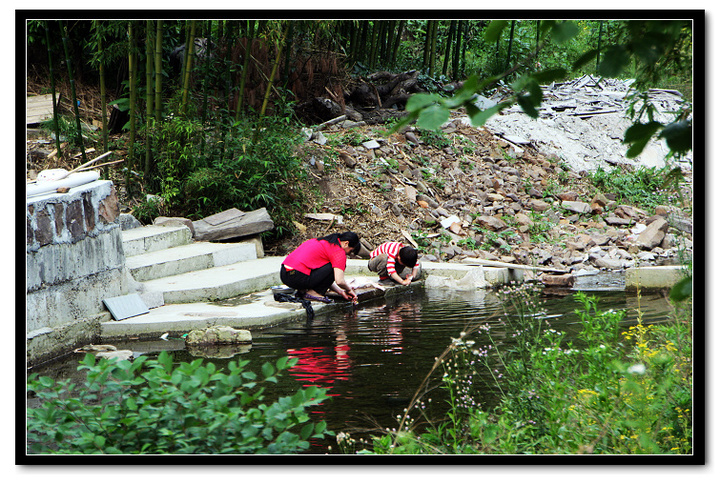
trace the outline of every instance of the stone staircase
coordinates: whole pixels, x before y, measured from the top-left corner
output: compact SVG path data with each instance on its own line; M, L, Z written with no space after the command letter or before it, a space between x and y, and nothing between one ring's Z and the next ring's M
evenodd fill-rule
M138 284L139 293L150 309L149 313L120 320L102 323L101 338L150 336L170 331L185 332L195 327L205 327L211 324L237 324L247 323L248 318L262 319L265 314L253 314L248 304L237 306L220 305L215 302L246 295L258 295L257 299L273 300L270 287L281 283L279 277L280 257L263 257L261 242L254 240L233 243L203 242L193 241L189 228L184 226L178 227L144 226L122 232L122 243L126 258L126 268Z

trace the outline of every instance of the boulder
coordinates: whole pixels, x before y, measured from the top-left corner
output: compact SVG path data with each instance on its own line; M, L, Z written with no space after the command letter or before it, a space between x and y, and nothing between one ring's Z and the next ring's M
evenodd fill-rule
M222 240L258 234L274 228L274 224L265 207L249 212L243 212L234 208L205 218L198 221L193 222L195 236L195 240Z
M535 199L531 199L528 203L529 207L534 211L541 212L543 212L549 209L551 205L543 200Z
M179 226L187 226L190 230L193 237L195 236L194 230L194 226L191 220L186 218L180 217L166 217L162 216L157 218L153 221L153 225L162 226L170 226L174 227Z
M565 200L561 202L561 207L572 212L577 213L591 213L591 207L587 202L571 201Z
M540 278L541 282L547 286L564 287L572 287L575 281L575 277L572 273L564 274L549 274L543 273Z
M636 244L640 249L649 250L659 246L662 242L666 234L669 225L667 221L663 219L657 219L650 224L636 239Z
M252 341L251 333L247 330L241 330L226 326L214 326L204 329L195 329L190 331L185 339L186 345L211 345L234 344L246 344Z
M494 216L486 215L481 215L475 219L475 222L479 224L482 227L493 231L497 231L502 230L508 227L506 223L502 220Z

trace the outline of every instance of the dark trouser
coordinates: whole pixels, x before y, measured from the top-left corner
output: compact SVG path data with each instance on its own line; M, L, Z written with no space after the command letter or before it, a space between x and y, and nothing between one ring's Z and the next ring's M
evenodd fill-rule
M309 276L297 270L288 271L283 264L281 265L280 276L282 282L286 285L297 290L304 291L311 289L322 295L326 293L335 280L334 275L334 270L330 263L327 264L311 271Z

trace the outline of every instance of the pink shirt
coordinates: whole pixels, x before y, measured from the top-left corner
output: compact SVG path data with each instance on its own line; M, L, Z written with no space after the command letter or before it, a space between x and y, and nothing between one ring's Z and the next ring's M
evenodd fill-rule
M326 240L310 239L303 243L286 257L283 264L309 276L311 270L321 267L329 262L333 268L337 268L344 271L346 267L347 256L343 248Z

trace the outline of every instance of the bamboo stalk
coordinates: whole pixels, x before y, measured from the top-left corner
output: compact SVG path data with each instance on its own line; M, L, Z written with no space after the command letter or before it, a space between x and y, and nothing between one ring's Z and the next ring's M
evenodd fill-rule
M44 21L45 26L46 38L48 49L48 60L52 94L53 106L53 117L55 133L56 149L59 158L63 157L62 156L60 140L60 135L57 110L56 89L54 72L52 60L52 54L49 30L49 25L47 21Z
M66 60L71 91L75 116L77 133L77 141L80 146L83 160L87 158L86 157L82 135L80 117L76 92L75 81L73 77L72 66L68 44L68 33L67 26L60 21L60 26L61 24L63 34L62 39Z
M194 51L194 42L196 27L196 20L190 20L190 31L188 44L188 48L186 48L185 56L185 68L183 89L182 98L182 106L183 114L187 114L189 99L189 90L191 74L192 62Z
M162 48L163 26L163 21L158 19L156 27L155 48L155 99L154 116L157 123L161 122L162 110L162 100L161 96L162 90Z
M152 89L153 85L153 78L152 74L153 64L153 48L152 35L153 31L152 20L146 20L146 47L145 51L146 57L146 108L145 131L145 141L146 145L145 158L144 177L146 182L149 180L151 168L151 146L150 127L153 111L153 93Z

